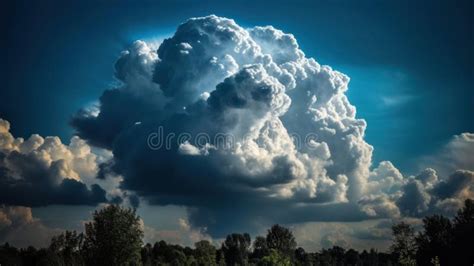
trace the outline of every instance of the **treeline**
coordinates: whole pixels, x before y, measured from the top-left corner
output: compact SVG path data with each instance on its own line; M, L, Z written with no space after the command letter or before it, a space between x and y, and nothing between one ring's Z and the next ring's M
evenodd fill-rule
M336 246L316 252L307 252L297 245L295 238L289 229L279 225L272 226L265 236L258 236L252 241L250 235L237 233L228 235L219 248L206 240L198 241L193 248L170 244L164 241L143 245L143 232L140 220L134 210L111 205L95 212L92 221L86 224L84 234L69 230L52 238L49 248L36 249L32 247L18 249L7 244L0 246L0 265L144 265L148 266L155 265L361 265L473 265L474 260L472 244L474 235L474 201L466 200L465 205L452 220L440 215L427 216L423 220L422 230L418 232L409 224L404 222L396 224L392 227L393 241L389 254L375 250L359 252L353 249L346 249Z

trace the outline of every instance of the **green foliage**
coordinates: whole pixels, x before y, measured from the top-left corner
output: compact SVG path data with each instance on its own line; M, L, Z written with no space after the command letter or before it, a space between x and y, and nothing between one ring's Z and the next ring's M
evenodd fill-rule
M84 236L83 233L79 234L75 231L66 231L59 235L55 236L51 239L51 243L49 247L49 251L55 255L51 257L47 260L52 260L53 257L55 262L49 262L48 265L69 265L73 266L78 265L84 265L85 263L83 257L81 253L83 245Z
M423 229L415 236L415 230L408 224L403 222L396 224L392 227L393 234L392 253L385 253L374 250L359 252L353 249L346 249L336 246L316 252L307 252L302 248L297 246L293 235L289 229L275 225L269 230L266 237L257 236L251 249L250 234L229 234L218 250L211 242L204 240L197 242L193 248L170 244L162 241L142 246L143 230L139 219L134 210L112 205L95 212L92 221L86 224L85 234L69 231L53 237L49 247L38 250L32 247L18 249L7 244L0 245L0 265L55 266L97 265L192 266L209 265L213 266L236 265L295 265L299 266L322 265L340 266L347 265L361 266L392 265L473 265L472 240L474 236L474 201L466 200L465 205L452 220L440 215L434 215L423 218Z
M418 234L416 241L418 250L416 255L418 264L422 265L426 265L430 264L432 259L436 257L441 264L447 264L451 260L449 252L449 248L453 240L452 233L452 225L449 219L440 215L434 215L423 218L423 231Z
M289 229L276 224L271 227L267 232L266 241L268 249L274 249L280 252L289 256L292 256L295 249L297 245L296 241L292 233Z
M433 266L438 266L442 265L440 263L439 257L437 256L436 256L435 257L431 259L431 262Z
M460 209L452 221L441 215L434 215L423 218L423 230L418 235L416 239L418 248L416 257L418 265L448 265L454 261L459 265L474 265L474 255L472 251L472 239L474 239L474 200L467 199L463 208Z
M202 266L208 265L212 266L216 265L216 249L209 241L205 240L198 241L200 242L195 243L195 254L194 252L196 259L198 265L204 265Z
M392 230L394 239L394 241L391 247L392 251L398 259L398 263L401 265L416 265L415 255L416 257L417 248L415 238L415 232L413 228L408 224L404 222L399 223L392 226Z
M139 217L136 215L135 210L121 207L117 205L110 205L100 210L94 212L93 220L85 225L84 254L89 265L138 265L140 262L140 252L142 244L143 232Z
M225 259L227 265L248 265L248 255L251 242L250 235L246 233L242 234L238 234L234 233L235 234L228 235L223 243L221 248L224 253Z
M290 257L286 254L279 251L275 249L270 249L269 251L269 255L266 256L262 258L258 265L267 266L288 266L292 265Z
M459 210L454 218L453 223L453 228L452 233L454 238L452 244L454 253L453 255L459 265L474 265L474 252L472 252L472 248L474 236L474 201L471 199L467 199L463 208Z
M268 255L269 255L269 250L267 246L266 238L262 236L257 236L254 241L253 246L253 251L251 255L251 261L253 262L257 262L264 257Z

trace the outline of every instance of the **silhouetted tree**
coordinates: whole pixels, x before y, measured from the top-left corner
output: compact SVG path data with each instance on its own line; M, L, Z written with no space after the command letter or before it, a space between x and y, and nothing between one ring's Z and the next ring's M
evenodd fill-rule
M81 252L82 252L84 236L81 232L79 235L76 231L65 231L65 232L53 237L52 237L49 249L52 253L56 254L58 260L61 265L84 265L84 261Z
M195 252L194 252L197 263L204 266L209 265L216 265L216 249L209 241L205 240L198 241L200 242L195 243Z
M238 234L234 233L235 234L228 235L221 248L224 253L227 265L247 265L248 261L248 255L251 242L250 236L246 233L242 234Z
M22 259L20 255L20 253L17 248L10 246L8 242L1 246L0 247L0 264L5 265L22 265Z
M216 259L217 265L221 266L225 266L226 265L225 256L224 252L223 252L222 248L216 250Z
M294 237L292 233L289 229L276 224L274 225L268 230L266 238L267 248L276 250L290 257L292 257L296 248L297 244Z
M172 259L172 254L170 248L169 248L167 243L163 240L154 243L152 250L153 264L162 264L169 263Z
M25 265L36 265L37 263L37 249L31 246L29 246L25 249L21 249L20 251L20 255L22 259L22 264Z
M344 265L351 266L359 265L361 261L360 260L359 254L357 251L353 249L350 249L346 251L345 256L345 261Z
M473 241L474 237L474 201L471 199L467 199L465 202L464 207L458 211L453 221L453 247L454 245L453 252L456 262L460 265L474 265L474 252L472 252Z
M285 254L278 250L274 249L270 249L268 255L262 258L258 265L267 266L288 266L292 265L290 258L287 254Z
M328 265L332 266L345 265L370 266L415 265L416 261L418 265L473 265L473 254L471 246L474 232L474 201L466 200L465 205L452 220L440 215L427 216L423 220L423 230L415 237L414 228L403 222L392 226L394 239L391 249L392 253L385 253L372 249L360 253L353 249L346 250L337 246L317 252L306 252L302 247L296 248L296 242L290 230L275 224L269 231L266 237L257 237L253 244L253 250L249 258L249 253L251 240L249 234L232 234L227 236L220 249L216 249L209 241L200 241L195 244L195 248L169 244L162 240L153 245L147 244L140 249L142 233L140 221L133 210L112 205L94 213L93 221L87 224L85 235L67 231L52 238L50 246L39 250L32 247L17 249L8 244L0 245L0 265L47 266L84 265L119 265L172 266L185 265L189 266L210 265L284 265L309 266Z
M174 266L176 266L185 265L187 261L187 258L184 252L182 247L178 245L174 245L170 247L170 252L169 265Z
M140 252L142 243L143 231L140 222L140 218L136 215L135 210L121 207L117 205L110 205L100 210L94 212L93 220L85 225L85 231L84 252L87 256L87 262L91 265L138 265L140 261Z
M394 239L391 247L391 251L395 254L399 264L404 265L416 265L415 257L417 249L416 248L415 233L413 228L408 224L404 222L399 223L392 226L392 231Z
M423 231L419 233L416 238L417 248L418 248L416 256L418 265L432 265L432 260L437 257L440 263L444 265L449 263L450 259L449 256L453 239L452 234L452 228L451 221L447 218L441 215L434 215L423 218Z
M305 250L301 247L299 247L295 250L295 254L294 259L295 257L295 263L298 265L306 265L307 261L307 254Z
M269 250L267 246L266 238L262 236L257 236L254 241L253 246L253 251L251 255L251 260L255 262L259 261L261 259L265 256L269 255Z
M319 261L321 265L336 265L337 261L333 256L332 252L329 251L331 250L326 249L322 249L322 250L318 257L318 261Z
M36 266L63 266L68 265L70 264L65 264L64 260L57 254L53 252L49 249L43 249L45 248L38 250L36 254ZM20 265L27 265L29 264L23 263ZM5 264L8 265L10 264Z
M147 243L146 245L142 247L141 252L141 258L143 266L149 266L153 265L153 258L152 247L150 243Z
M344 265L344 263L345 249L339 246L333 246L332 248L328 249L328 252L332 258L333 264L334 265L340 266Z

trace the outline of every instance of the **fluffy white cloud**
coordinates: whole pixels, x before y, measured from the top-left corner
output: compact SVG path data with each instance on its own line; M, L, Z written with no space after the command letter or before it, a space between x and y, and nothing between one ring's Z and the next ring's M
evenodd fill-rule
M63 144L58 137L42 137L36 134L31 135L28 139L16 138L10 133L10 125L8 121L0 119L0 202L8 205L41 206L53 204L78 204L95 205L101 202L106 202L106 192L100 185L107 187L109 200L123 194L118 188L119 183L115 180L101 180L97 179L100 164L106 161L111 157L110 152L97 150L92 151L91 147L83 140L76 136L71 139L69 145Z
M7 120L0 119L0 151L5 154L13 152L17 152L24 155L31 155L41 163L49 167L55 167L52 170L53 178L59 181L65 178L73 179L78 181L82 181L94 179L97 173L97 164L96 162L97 156L91 152L91 148L87 145L85 141L77 137L72 138L69 145L64 145L58 137L48 137L44 138L36 134L31 135L27 140L20 138L16 138L9 132L10 128L10 124ZM5 167L14 168L16 165L5 165ZM22 169L10 169L14 171Z
M305 58L293 35L284 33L272 27L261 27L245 30L229 19L211 16L191 19L180 26L173 37L165 40L158 50L154 78L167 98L166 113L170 110L187 115L180 132L195 132L199 126L205 134L212 136L217 133L232 134L236 141L230 150L218 150L220 164L224 161L235 176L250 182L264 183L271 176L271 186L259 188L270 197L297 198L301 201L346 202L348 193L353 197L359 197L365 182L362 175L368 171L372 149L363 139L366 122L355 118L355 108L350 105L344 93L347 89L348 77L326 66L321 66L313 59ZM188 141L179 145L180 154L201 155L200 147ZM126 93L126 88L135 88L135 81L122 78L128 74L118 71L117 77L127 84L120 91ZM130 54L137 54L136 42L118 62L116 67L127 61ZM304 143L296 147L288 131L299 135ZM148 113L136 120L142 121L154 118L159 123L161 118ZM311 133L314 137L310 143L306 136ZM212 124L211 128L202 128L202 124ZM208 156L209 160L215 160L215 156ZM160 123L172 123L169 119ZM129 70L132 75L137 71ZM137 66L140 70L146 66ZM203 98L204 93L210 96Z

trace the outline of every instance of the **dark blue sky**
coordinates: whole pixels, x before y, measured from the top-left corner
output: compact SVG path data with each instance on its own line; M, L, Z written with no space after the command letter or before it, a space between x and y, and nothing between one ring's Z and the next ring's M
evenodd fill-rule
M358 112L358 116L367 120L368 125L366 141L375 146L375 160L390 160L403 170L410 172L414 170L414 159L437 149L453 135L463 132L474 132L474 92L473 88L474 64L474 9L472 1L419 1L333 1L247 1L231 2L182 1L162 2L158 1L134 2L106 1L66 3L62 1L11 1L1 7L3 58L0 71L3 81L0 91L0 117L11 121L13 135L26 137L33 133L44 135L59 135L66 141L73 132L69 124L70 116L80 108L96 100L104 90L113 84L113 65L122 50L135 39L161 38L174 32L176 25L190 17L212 14L233 18L242 26L270 25L294 34L304 52L322 64L327 64L351 76L349 95Z

